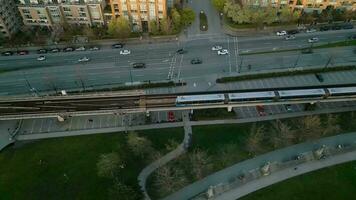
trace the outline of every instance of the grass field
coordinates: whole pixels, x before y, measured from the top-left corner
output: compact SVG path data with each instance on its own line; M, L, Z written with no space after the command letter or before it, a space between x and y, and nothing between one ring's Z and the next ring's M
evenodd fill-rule
M239 200L281 200L285 199L292 200L338 200L355 199L356 193L356 161L347 163L323 169L296 177L276 184L253 193L242 198Z
M45 199L107 199L107 192L112 183L111 179L101 178L97 176L97 171L96 164L100 155L104 153L117 152L122 157L127 166L120 173L120 177L125 184L135 189L140 194L139 187L137 183L137 177L140 171L147 163L141 159L134 156L128 148L125 135L121 133L117 134L102 134L87 136L80 136L36 141L8 148L0 153L0 199L32 199L36 200ZM152 142L152 146L157 150L166 153L165 145L171 138L180 143L183 137L183 129L175 128L177 129L170 129L150 130L139 132L141 136L144 136Z

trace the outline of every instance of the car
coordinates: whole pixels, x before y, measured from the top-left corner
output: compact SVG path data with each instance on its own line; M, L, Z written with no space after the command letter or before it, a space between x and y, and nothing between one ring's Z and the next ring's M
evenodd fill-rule
M168 121L170 122L174 122L175 121L175 117L173 112L171 111L169 111L168 114Z
M38 49L37 52L39 54L43 54L47 53L47 49Z
M130 55L131 54L130 50L125 49L120 51L120 55Z
M213 46L212 49L213 51L217 51L222 49L222 46Z
M305 48L301 50L301 53L304 54L312 54L313 53L313 49L311 48Z
M320 40L316 37L308 39L308 42L311 43L315 43L319 41Z
M290 30L288 31L287 32L288 35L293 35L299 33L299 30Z
M145 68L146 66L146 64L144 63L134 63L132 64L133 68Z
M257 105L256 107L257 113L258 111L259 116L265 116L266 114L265 109L263 105Z
M310 28L311 29L307 29L306 32L307 33L312 33L318 31L316 29Z
M349 23L347 24L345 24L341 27L344 29L353 29L354 28L353 24Z
M285 108L288 112L292 111L292 108L291 104L287 104L286 103Z
M72 47L66 47L62 50L65 52L70 52L74 51L74 48Z
M225 55L229 54L229 51L227 49L223 49L221 50L220 50L217 52L219 56L220 55Z
M315 73L315 77L319 80L317 81L322 82L324 81L324 79L322 75L317 73L316 75Z
M123 48L124 44L120 43L116 43L112 45L112 48Z
M335 25L330 28L333 30L341 30L343 28L339 25Z
M21 50L17 51L17 54L20 55L28 55L29 53L29 51L27 50Z
M4 56L12 56L14 53L11 51L6 51L1 53L3 57Z
M81 58L77 61L80 62L87 62L91 60L87 57L82 57L84 58Z
M202 64L202 60L198 58L195 58L191 60L191 64Z
M188 52L186 50L182 48L183 49L179 49L175 52L179 54L184 54Z
M56 53L60 52L60 49L58 48L54 48L49 51L52 53Z
M94 46L92 47L90 47L89 50L91 51L95 51L100 50L100 47Z
M85 51L87 49L83 46L77 48L74 50L79 51Z
M285 38L285 40L290 40L295 39L295 36L293 35L287 35Z
M327 31L331 29L331 27L327 26L321 26L320 29L320 31Z
M283 36L287 35L287 32L283 30L284 31L277 31L276 34L278 36Z
M42 61L46 60L46 57L42 55L41 57L40 55L37 59L37 61Z
M355 40L356 38L356 34L348 36L348 39L353 40Z

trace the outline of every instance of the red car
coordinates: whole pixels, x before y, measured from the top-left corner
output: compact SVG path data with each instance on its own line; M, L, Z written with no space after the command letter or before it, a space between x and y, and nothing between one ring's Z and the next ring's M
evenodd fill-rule
M25 50L21 50L17 51L17 54L20 55L25 55L29 54L29 51Z
M170 122L174 122L175 121L175 117L173 112L171 111L169 111L168 114L168 121Z
M265 109L263 105L257 105L256 108L258 112L259 116L265 116L266 114Z

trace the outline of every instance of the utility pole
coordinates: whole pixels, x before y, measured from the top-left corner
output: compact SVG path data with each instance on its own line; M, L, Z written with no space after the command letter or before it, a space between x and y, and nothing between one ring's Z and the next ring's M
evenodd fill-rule
M25 81L27 85L29 88L30 92L34 93L37 97L38 96L40 95L38 94L36 89L32 87L32 86L27 78L25 73L23 73L23 75L25 79Z
M132 70L130 68L130 74L131 86L133 83Z
M297 67L300 57L301 54L298 54L298 56L293 67L295 67L293 68Z

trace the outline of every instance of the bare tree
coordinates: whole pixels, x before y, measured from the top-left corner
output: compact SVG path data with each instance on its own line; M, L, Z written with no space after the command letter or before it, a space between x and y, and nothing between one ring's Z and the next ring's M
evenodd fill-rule
M181 188L188 183L188 182L182 170L177 168L172 168L166 165L164 165L164 166L158 169L155 173L155 179L154 184L155 186L158 190L161 196L164 196L175 191L180 188Z
M169 151L171 151L175 149L179 146L179 144L176 140L170 139L169 139L167 144L165 144L166 149Z
M115 176L118 172L121 166L122 168L124 165L123 161L121 160L117 153L111 152L113 153L103 154L101 155L97 163L98 176L103 177L110 178L114 178Z
M303 117L297 120L297 126L298 130L297 137L298 142L313 140L319 138L322 134L322 129L320 117L316 115L312 115L314 116L309 116Z
M193 177L194 177L198 180L199 180L206 176L211 171L212 167L211 159L207 154L207 153L199 149L195 149L189 156L189 158L191 165L191 170Z
M113 187L109 188L109 199L112 200L139 200L140 198L140 197L136 191L131 187L122 183L117 180L116 180L112 186Z
M262 143L265 133L265 127L263 126L259 126L258 128L256 124L252 124L254 125L251 128L250 133L246 141L246 148L248 152L252 154L256 154L262 152L263 150Z
M295 139L295 131L288 125L279 120L275 120L277 121L272 122L272 136L269 138L272 145L275 149L278 148L285 146L292 145Z
M144 137L142 137L138 136L138 134L134 132L130 132L128 135L127 140L128 145L130 149L135 155L140 157L142 158L146 156L149 156L154 150L152 147L151 141L150 141Z
M328 114L325 122L324 125L323 135L332 135L340 132L341 130L340 126L338 124L338 120L339 120L337 116L336 115Z
M217 158L218 162L214 162L217 169L222 169L232 165L233 164L242 160L243 156L241 149L239 145L234 143L228 143L230 144L223 145L219 151Z

